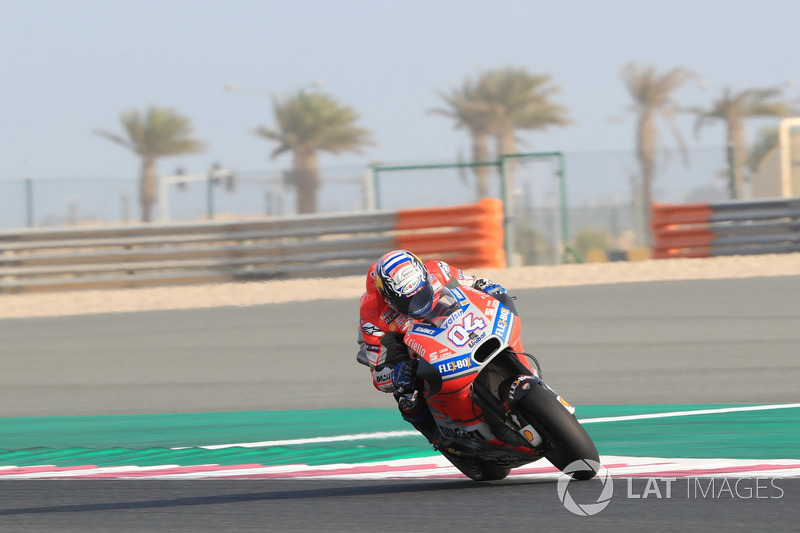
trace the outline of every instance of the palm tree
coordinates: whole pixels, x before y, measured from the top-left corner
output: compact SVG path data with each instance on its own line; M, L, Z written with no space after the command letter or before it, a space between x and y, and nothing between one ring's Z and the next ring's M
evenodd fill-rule
M95 133L134 152L141 158L141 169L139 186L141 213L141 220L146 223L151 221L152 208L157 199L158 179L156 164L157 158L202 152L207 148L205 143L191 137L192 129L189 119L168 108L151 106L143 113L134 110L121 113L120 119L125 135L119 135L103 130L95 130Z
M518 130L540 130L552 125L564 126L570 123L566 107L551 102L550 97L560 91L559 87L550 84L550 76L530 74L526 69L509 67L490 71L480 74L475 82L467 78L460 89L452 89L449 94L439 93L440 98L448 105L448 109L438 109L433 111L456 120L456 127L468 129L473 143L473 163L487 161L489 156L488 139L490 135L496 138L497 155L512 154L517 152L517 139L514 133ZM478 180L478 195L481 199L488 194L488 168L479 166L474 169Z
M733 198L739 198L743 196L744 171L748 157L746 144L744 123L745 119L757 117L778 117L789 116L798 111L792 106L793 102L775 100L782 95L782 89L775 87L768 88L753 88L734 93L728 88L724 89L722 97L714 102L709 109L691 108L697 115L695 130L698 134L702 127L710 123L720 120L725 122L727 133L727 149L731 151L731 170L732 177L731 190Z
M658 133L656 122L659 117L665 122L675 137L682 155L687 160L685 144L682 136L674 124L674 114L682 109L672 98L672 94L686 82L697 77L692 73L680 68L675 68L663 74L659 74L655 67L647 65L640 67L632 63L623 66L620 72L621 77L634 102L631 109L637 117L636 140L636 153L640 168L641 190L641 200L644 207L644 228L650 228L650 206L652 202L652 184L655 177L656 154L658 146ZM651 239L650 233L648 229L644 232L648 246Z
M318 91L308 92L300 90L296 95L285 100L273 99L273 110L278 129L269 129L262 126L254 133L279 144L271 154L273 159L285 152L293 152L293 165L291 179L297 190L297 213L313 213L317 211L317 193L320 182L317 151L326 151L336 155L346 152L361 153L361 147L371 144L371 132L356 125L359 117L354 110L341 104L331 96Z
M488 141L492 130L492 124L488 106L478 98L474 82L467 78L463 83L461 88L453 89L448 93L436 92L448 107L432 109L432 113L439 114L454 119L456 129L466 129L469 133L472 143L472 163L484 163L490 160ZM476 177L476 193L479 200L489 196L489 176L490 168L484 164L471 167Z
M517 139L514 133L518 130L541 130L551 126L565 126L571 123L567 115L567 108L551 101L551 97L561 91L560 87L550 84L550 76L529 73L526 69L510 67L487 72L480 77L477 88L478 98L488 106L491 119L493 132L496 138L498 156L517 153Z

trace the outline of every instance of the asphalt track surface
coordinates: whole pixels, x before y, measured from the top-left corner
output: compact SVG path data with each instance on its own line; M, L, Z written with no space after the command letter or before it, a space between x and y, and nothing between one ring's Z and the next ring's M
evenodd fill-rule
M345 300L230 308L0 321L0 416L29 416L366 407L386 407L391 400L372 389L366 369L353 361L357 300ZM610 507L594 517L578 517L563 509L553 484L509 480L490 484L455 481L156 481L107 481L14 481L0 483L0 531L368 531L389 529L482 531L492 529L511 531L592 529L598 531L746 530L796 531L800 482L781 479L781 498L772 492L766 498L720 497L626 498L624 485L617 483ZM517 291L517 303L523 322L525 345L541 360L546 381L574 404L747 403L797 402L800 379L800 312L795 295L800 294L800 276L772 278L625 284ZM597 493L593 482L569 485L576 498Z

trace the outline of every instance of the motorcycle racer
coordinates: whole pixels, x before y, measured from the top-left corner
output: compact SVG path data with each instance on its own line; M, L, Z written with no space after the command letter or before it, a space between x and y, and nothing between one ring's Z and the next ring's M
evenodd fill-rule
M414 254L405 250L394 250L383 255L369 268L366 278L366 290L360 300L360 319L357 341L359 345L357 361L370 367L374 387L380 391L393 394L403 418L409 422L434 445L441 440L438 429L420 391L414 388L417 360L411 357L410 350L403 342L403 336L414 322L428 316L441 300L446 288L469 286L488 294L516 313L513 300L502 286L487 279L467 275L443 261L429 261L424 263Z

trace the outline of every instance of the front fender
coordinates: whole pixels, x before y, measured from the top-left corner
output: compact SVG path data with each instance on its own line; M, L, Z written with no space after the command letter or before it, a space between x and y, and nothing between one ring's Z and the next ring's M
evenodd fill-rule
M538 376L522 375L510 380L507 386L501 388L501 398L508 409L518 402L534 388L534 387L543 381Z

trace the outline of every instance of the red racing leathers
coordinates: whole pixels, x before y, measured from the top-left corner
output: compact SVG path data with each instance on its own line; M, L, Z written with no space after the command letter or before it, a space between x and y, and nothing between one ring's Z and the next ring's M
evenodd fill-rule
M413 320L397 312L387 304L375 286L374 279L376 262L370 267L366 280L366 292L362 295L360 303L360 321L357 341L359 345L357 360L370 367L375 388L381 391L389 393L395 390L391 380L396 358L404 356L409 352L403 342L403 336L413 322ZM442 286L453 287L464 285L473 286L480 278L465 275L461 270L453 267L442 261L429 261L424 264L428 271L435 291Z

